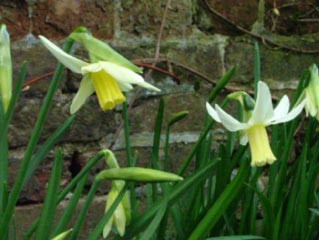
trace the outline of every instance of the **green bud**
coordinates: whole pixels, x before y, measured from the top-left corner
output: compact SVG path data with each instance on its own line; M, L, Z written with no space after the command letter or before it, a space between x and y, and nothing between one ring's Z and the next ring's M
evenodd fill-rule
M254 100L250 95L243 91L238 91L228 95L227 98L235 100L236 100L239 102L242 112L241 110L241 115L242 119L244 122L248 120L250 118L253 111L255 105L255 101Z
M246 112L251 111L254 109L255 103L254 99L248 94L246 92L242 91L238 91L233 93L232 93L227 96L227 97L231 99L236 100L238 101Z
M103 61L109 61L115 63L119 65L127 68L133 71L138 73L142 73L142 70L113 49L106 43L92 36L84 27L77 29L72 33L70 34L70 38L77 42L81 43L88 51L92 62Z
M149 182L154 182L175 181L179 181L183 180L183 178L175 174L157 170L138 167L128 167L126 168L113 168L101 171L96 177L96 180L99 181L108 179L109 180L121 180L128 181Z
M86 33L90 35L91 33L87 28L83 26L80 26L76 28L73 32L74 33Z
M53 238L51 239L54 240L62 240L66 239L66 237L74 230L72 228L66 231L61 233Z
M6 112L9 105L11 99L12 89L12 67L10 49L10 37L5 25L1 25L0 32L0 98L1 96L4 111Z
M180 112L179 112L173 115L171 119L169 121L168 126L170 126L181 120L186 117L189 113L188 111L182 111Z
M305 96L307 100L306 106L305 107L307 114L309 114L314 117L316 117L319 121L319 80L318 69L316 65L314 64L313 63L309 69L310 73L310 80L308 85L309 86L305 88Z
M255 102L253 98L249 95L247 94L244 98L244 107L246 111L251 111L253 110L255 106Z

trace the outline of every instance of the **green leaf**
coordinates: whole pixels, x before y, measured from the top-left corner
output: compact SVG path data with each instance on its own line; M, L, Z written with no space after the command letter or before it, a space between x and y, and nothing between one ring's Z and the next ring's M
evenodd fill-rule
M63 212L62 216L59 219L59 221L53 233L53 236L57 236L59 234L63 234L63 232L67 226L75 212L77 205L81 196L87 180L87 174L86 176L82 178L80 182L78 184L71 199L69 201L67 206Z
M86 198L84 205L83 205L74 225L72 233L70 238L71 240L75 240L79 239L79 236L83 227L84 221L90 206L95 196L95 194L99 186L99 182L95 181L94 181Z
M255 99L257 98L256 93L257 95L257 89L258 83L261 79L261 72L260 55L258 42L255 42L254 53L254 73L255 89Z
M41 146L37 152L37 153L32 156L32 160L29 166L24 180L24 185L23 183L24 186L29 179L29 178L34 172L39 165L45 158L48 153L54 146L62 137L69 128L73 122L76 115L73 115L69 118L52 134L50 136Z
M238 173L231 183L227 186L220 196L216 201L212 207L208 210L206 214L195 228L188 239L193 240L203 239L215 225L218 221L223 215L230 204L237 196L240 192L242 188L244 181L248 175L250 168L247 164L242 163L242 165Z
M155 232L164 216L167 208L167 201L164 200L161 205L161 207L160 207L152 221L150 223L148 227L139 239L142 240L148 240L152 238L155 234Z
M54 163L53 169L52 170L50 179L48 185L48 187L41 214L38 227L37 229L36 238L37 240L41 240L46 239L50 232L53 221L55 214L56 205L58 193L60 187L60 183L63 164L62 157L62 151L58 150Z
M221 90L226 86L228 82L234 74L236 69L237 68L233 68L225 74L217 83L216 85L211 92L208 98L208 102L210 103L214 101L218 95Z

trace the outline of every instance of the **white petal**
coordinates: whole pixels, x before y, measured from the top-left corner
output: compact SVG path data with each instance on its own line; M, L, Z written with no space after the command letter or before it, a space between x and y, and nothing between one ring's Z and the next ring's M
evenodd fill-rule
M283 117L288 114L289 110L290 102L289 103L289 99L285 94L281 99L280 101L274 110L274 114L273 118L275 119L279 119L279 118Z
M102 62L100 62L101 65L105 71L113 77L119 82L132 84L136 84L142 87L156 91L160 91L161 90L152 85L144 81L143 77L140 75L134 72L129 69L113 63L105 61Z
M108 222L106 224L103 229L103 238L107 238L107 237L109 234L111 230L113 224L114 218L114 216L112 215Z
M214 108L207 102L206 103L206 108L208 113L215 121L220 123L221 121L218 115L218 114Z
M89 74L86 74L80 83L79 89L72 101L72 103L70 109L71 114L73 114L78 111L78 110L85 102L88 97L94 93L94 87Z
M81 72L83 75L91 72L98 72L102 70L103 68L103 67L99 62L97 63L93 63L89 64L86 66L82 67Z
M72 71L76 73L81 73L81 68L86 65L89 64L79 59L72 56L73 55L68 54L65 52L60 48L43 36L39 36L40 40L47 49L64 65Z
M258 82L258 86L257 97L256 102L252 117L250 121L250 122L254 124L263 123L272 118L274 114L273 111L272 101L270 91L268 87L264 82L260 81Z
M121 90L121 91L125 92L129 91L133 89L132 85L128 83L118 82L117 82Z
M240 138L240 144L243 145L247 145L249 138L248 140L248 136L246 132L245 130L245 132Z
M238 120L234 118L230 115L227 113L217 105L216 104L215 108L221 121L221 122L227 130L234 132L235 131L246 129L248 126L248 124L239 122Z
M116 227L117 230L121 237L122 236L123 236L125 232L126 222L126 220L125 211L122 203L120 203L117 207L114 213L114 220Z
M276 124L290 121L291 120L298 116L303 109L306 103L306 100L303 100L300 104L295 107L286 115L282 117L277 119L273 118L267 125L272 124Z

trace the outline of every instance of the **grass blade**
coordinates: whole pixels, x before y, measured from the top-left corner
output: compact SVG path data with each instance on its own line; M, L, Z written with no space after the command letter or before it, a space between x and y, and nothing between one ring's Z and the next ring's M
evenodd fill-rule
M205 237L218 221L222 216L232 201L239 194L241 189L243 185L244 180L247 178L250 168L247 164L242 163L242 165L238 173L231 183L228 185L212 207L208 211L207 213L193 231L188 239L193 240L204 239Z
M54 163L54 165L51 174L46 195L40 217L38 228L37 227L36 239L39 240L47 239L48 236L50 232L51 226L52 225L55 214L55 208L57 200L57 194L59 190L62 171L63 164L62 157L62 151L58 150Z

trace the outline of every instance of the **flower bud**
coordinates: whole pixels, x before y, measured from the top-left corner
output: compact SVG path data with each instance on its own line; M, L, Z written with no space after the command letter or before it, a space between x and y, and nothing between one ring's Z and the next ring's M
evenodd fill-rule
M5 25L1 25L0 30L0 96L2 101L3 107L4 112L6 112L8 108L11 99L12 89L12 67L10 49L10 37Z

